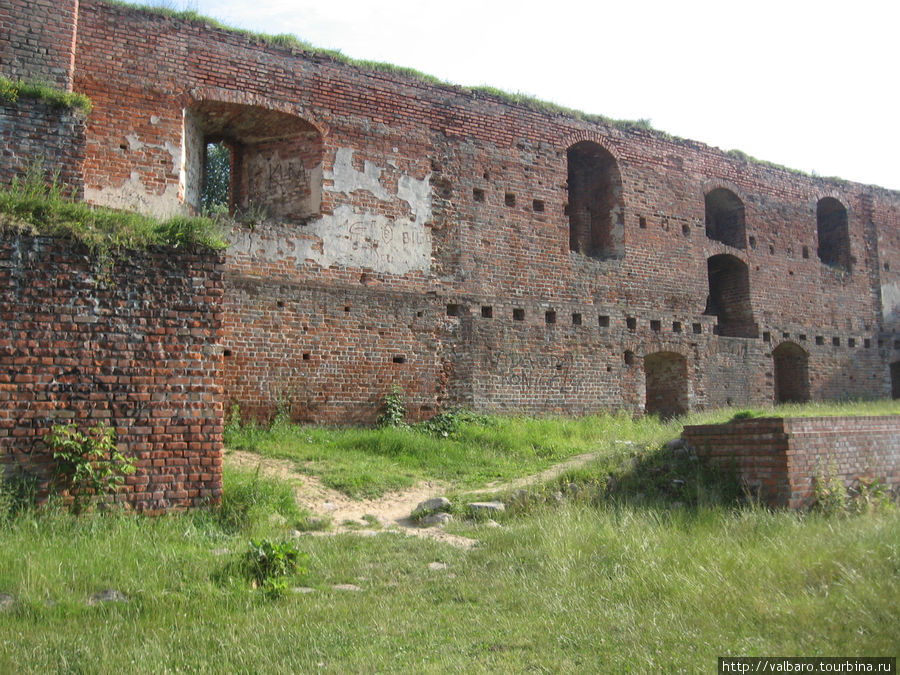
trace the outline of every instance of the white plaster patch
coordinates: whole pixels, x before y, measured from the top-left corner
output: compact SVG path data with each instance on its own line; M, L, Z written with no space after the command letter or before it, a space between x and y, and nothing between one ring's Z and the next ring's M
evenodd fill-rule
M137 171L133 171L129 180L117 187L108 186L101 188L85 187L85 201L95 204L122 210L135 211L156 217L165 218L183 213L184 209L179 194L179 185L175 183L167 185L164 194L153 194L147 193Z
M333 180L332 191L348 194L360 190L370 191L378 200L389 201L391 196L380 182L382 170L374 164L368 161L364 161L364 169L361 173L355 169L352 164L353 149L339 148L336 154L333 171L325 173L325 177Z

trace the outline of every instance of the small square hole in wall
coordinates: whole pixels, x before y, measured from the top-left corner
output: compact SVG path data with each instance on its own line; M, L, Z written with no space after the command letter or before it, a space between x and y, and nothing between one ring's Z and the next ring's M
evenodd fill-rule
M392 362L396 364L402 364L406 363L406 357L403 355L396 355L392 357Z
M309 361L311 357L311 354L307 352L304 352L302 355L302 360L305 361Z
M485 193L483 189L477 188L473 188L473 200L476 202L485 202Z
M824 337L822 336L816 336L815 340L815 344L818 345L824 345Z
M481 316L484 318L492 318L493 315L492 306L481 306Z
M853 348L857 347L856 346L856 342L855 338L849 338L848 341L848 347Z
M809 250L808 246L803 246L802 249L802 258L807 259L809 258Z
M626 350L624 353L624 363L629 366L635 365L636 359L635 354L630 350Z
M763 333L762 338L764 342L769 343L771 342L771 333L767 331Z
M520 308L513 308L513 319L516 321L524 321L525 317L525 313L524 309Z
M786 332L782 332L782 338L785 339L789 339L790 337L790 333Z
M841 342L839 337L833 337L832 340L832 345L836 347L840 347Z
M460 306L457 304L448 304L446 307L446 312L447 316L454 317L458 317L460 314Z
M553 310L547 310L545 313L545 322L548 324L556 324L556 312Z
M888 262L885 262L883 265L884 270L886 271L890 271L890 266Z
M702 332L702 324L698 323L693 323L692 326L692 332L695 334L701 334Z
M349 312L351 311L351 307L348 305L346 306L344 306L344 312Z
M688 237L689 237L691 232L690 230L690 226L686 224L682 224L682 232L683 236Z
M509 207L514 207L516 203L516 199L515 194L507 192L505 195L505 205Z
M651 320L650 323L650 327L652 331L656 332L660 332L661 328L661 322L658 320Z
M864 348L868 349L871 348L871 339L867 338L865 339L864 340Z
M284 301L280 300L278 300L277 303L276 302L278 308L283 308L284 306Z
M224 349L223 351L223 355L224 357L228 357L232 356L232 352L233 353L231 349Z
M807 339L807 335L805 334L799 334L798 339L801 341L806 341Z
M545 204L543 200L535 199L533 201L533 211L539 213L543 213L545 209Z
M626 325L629 330L636 330L637 325L637 321L636 318L632 317L627 317L626 320Z
M606 315L600 315L598 318L598 323L599 327L604 328L609 327L610 323L610 317Z
M775 253L775 249L774 245L770 244L769 247L769 252L770 254L774 254Z
M642 229L646 229L647 225L647 221L645 217L641 216L639 218L639 228Z
M748 239L750 247L750 248L755 250L757 246L757 242L755 236L749 236Z
M580 313L573 313L572 316L572 324L575 325L582 325L582 314Z
M682 323L678 321L673 321L672 325L672 329L673 333L680 334L683 330Z

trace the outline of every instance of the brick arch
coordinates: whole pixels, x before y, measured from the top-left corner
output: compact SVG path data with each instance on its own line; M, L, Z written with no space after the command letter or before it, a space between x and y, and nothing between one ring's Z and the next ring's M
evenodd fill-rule
M238 104L258 107L299 117L312 126L323 136L328 136L329 128L326 123L296 104L289 101L274 98L251 92L244 92L218 87L196 87L183 93L178 100L182 108L190 108L204 102L212 102Z
M829 266L850 271L852 259L850 249L849 226L849 210L843 200L829 196L819 198L815 206L816 217L817 254L821 262Z
M582 142L587 141L599 145L615 159L617 163L621 161L616 144L610 142L610 137L593 130L582 129L571 133L565 134L560 141L562 149L566 150L572 146Z
M676 352L660 351L645 355L643 359L645 375L645 413L656 414L665 419L679 416L688 412L688 379L687 360L685 356Z
M568 199L567 210L569 222L570 250L597 259L616 259L624 257L624 210L621 174L616 157L601 143L585 139L572 144L566 149Z
M222 143L230 153L230 186L228 198L230 211L254 211L283 222L302 223L320 215L322 186L323 136L318 126L298 114L294 107L283 103L268 101L257 95L217 90L212 91L194 90L184 109L184 200L193 209L199 211L206 178L207 148L214 143Z
M751 301L749 270L747 262L736 256L729 254L719 254L710 257L707 261L707 276L709 288L704 314L716 316L718 320L717 331L721 336L753 338L758 337L758 326L754 320Z
M808 353L796 343L791 341L783 341L772 352L774 372L774 403L805 402L810 401L810 392L808 366Z

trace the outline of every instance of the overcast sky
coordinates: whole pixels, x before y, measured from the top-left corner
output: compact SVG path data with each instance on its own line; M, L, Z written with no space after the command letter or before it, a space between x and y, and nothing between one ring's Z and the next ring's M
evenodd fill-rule
M353 58L382 61L412 68L460 85L488 85L512 92L520 92L573 108L618 119L649 119L657 129L808 172L900 189L900 81L898 77L900 4L897 0L816 0L755 0L751 3L722 0L617 1L527 0L376 0L151 0L152 4L197 11L232 26L267 33L291 33L319 47L336 49Z

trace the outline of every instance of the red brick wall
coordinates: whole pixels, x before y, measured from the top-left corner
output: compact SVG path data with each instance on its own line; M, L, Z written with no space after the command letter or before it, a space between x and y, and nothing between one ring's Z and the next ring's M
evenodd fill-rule
M896 327L881 308L897 284L898 193L869 186L815 178L735 158L700 143L543 112L397 74L356 68L327 57L273 46L233 32L91 0L81 1L74 84L96 104L87 124L83 174L88 201L161 214L190 208L198 141L185 138L215 127L215 111L248 105L244 136L253 128L278 128L279 114L291 115L316 138L298 158L311 192L321 188L317 214L276 213L276 220L235 229L229 258L224 335L226 388L245 409L270 415L283 392L306 392L290 403L298 416L322 420L374 420L381 397L397 382L409 389L413 408L422 414L451 403L501 410L584 412L620 407L641 411L647 402L643 357L663 350L685 357L689 407L768 404L775 398L772 350L787 339L807 351L810 397L889 396ZM604 148L603 172L611 176L608 195L592 207L610 214L615 253L603 260L570 251L567 150L582 140ZM745 263L750 281L739 318L741 338L714 335L716 317L704 314L709 293L708 260L723 253ZM839 272L817 260L816 207L822 197L838 199L847 209L852 272ZM705 194L726 188L743 204L747 246L739 249L706 237ZM447 304L470 308L460 317L447 317ZM210 117L206 122L185 121L185 109Z
M19 467L39 477L45 490L53 462L42 440L53 425L75 422L83 429L104 421L116 430L121 451L136 459L137 472L125 480L124 499L137 509L154 512L220 501L221 491L223 409L221 340L222 302L222 262L219 254L168 250L124 253L106 265L71 243L54 239L7 235L0 242L0 279L5 290L0 300L0 454L7 472Z
M84 155L84 120L80 114L50 106L42 102L20 97L15 104L0 104L0 185L6 186L16 177L22 177L38 160L47 180L57 179L71 193L80 197L83 193L83 183L81 165Z
M5 0L0 6L0 74L12 80L21 79L44 82L71 92L78 16L78 0Z
M858 485L859 479L877 479L893 490L900 488L900 417L822 417L818 418L767 418L740 420L720 425L686 426L682 437L702 456L728 470L735 469L747 489L765 504L795 508L808 507L814 500L816 478L840 478L848 489Z

